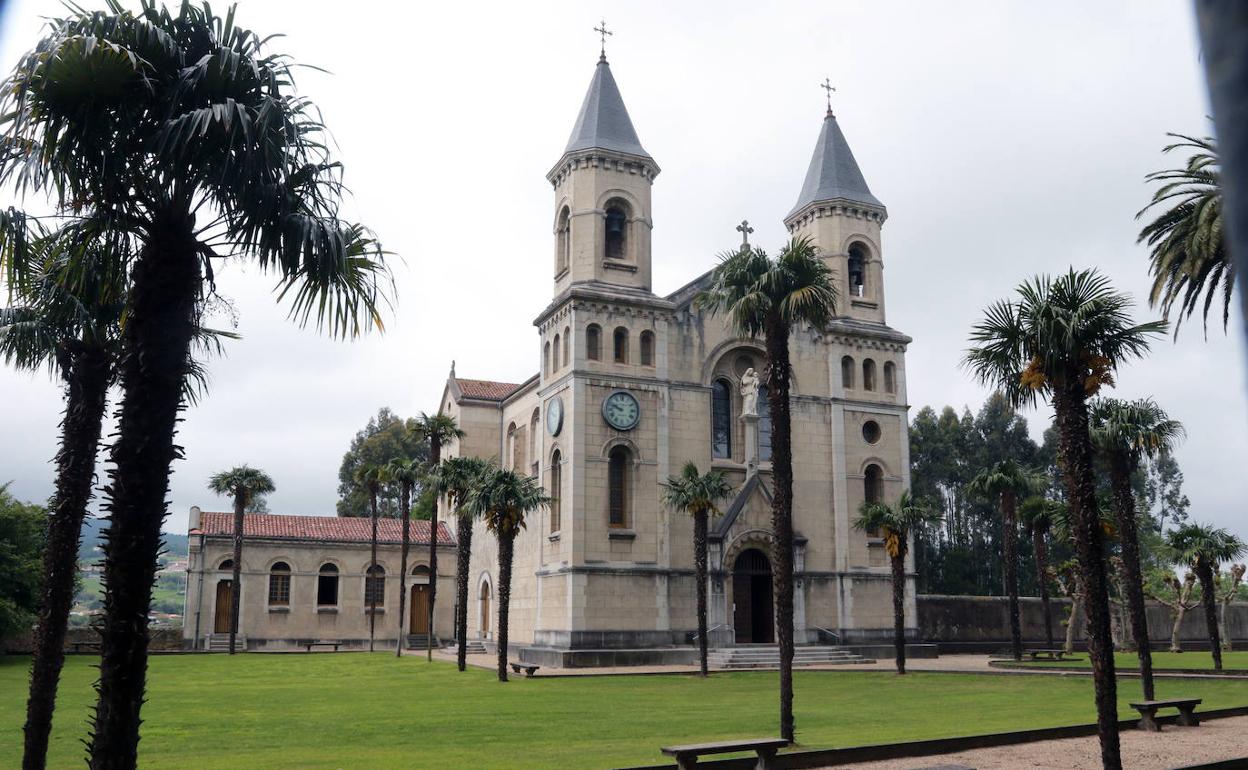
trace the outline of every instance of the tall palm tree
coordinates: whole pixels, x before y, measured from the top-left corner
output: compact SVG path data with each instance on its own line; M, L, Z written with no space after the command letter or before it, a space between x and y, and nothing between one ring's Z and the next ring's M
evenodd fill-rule
M1017 507L1019 496L1037 491L1045 482L1038 474L1025 468L1012 459L1006 459L998 462L977 474L966 486L966 491L969 495L999 501L1003 523L1003 551L1005 586L1008 599L1012 657L1019 662L1022 658L1022 644L1019 605L1017 535L1018 526Z
M1040 496L1034 496L1026 499L1019 507L1020 518L1032 541L1035 570L1035 576L1041 599L1046 639L1046 646L1050 649L1054 647L1053 621L1049 586L1048 543L1048 535L1053 526L1055 511L1061 504Z
M549 504L551 498L545 494L536 479L505 469L491 468L479 480L476 486L469 492L465 503L474 515L483 519L489 531L494 533L498 542L497 673L500 682L508 681L507 672L509 605L515 538L524 526L528 514Z
M270 476L262 470L252 468L244 464L213 475L207 485L208 489L216 494L233 498L234 520L229 644L229 654L235 654L236 638L239 620L241 593L241 562L244 534L244 517L247 507L255 502L257 498L272 493L276 488Z
M910 540L915 531L927 525L938 523L942 518L941 513L931 508L923 501L914 499L908 490L902 492L895 504L891 505L881 502L864 502L860 509L860 515L853 526L860 531L877 531L883 533L885 549L890 559L893 598L895 661L898 674L906 674L905 629L905 589L906 583L905 562Z
M0 134L8 151L0 155L0 182L74 213L66 223L87 244L98 233L114 244L108 251L124 262L130 284L119 375L122 391L116 438L110 451L112 482L106 489L110 521L105 554L101 664L88 750L91 769L135 767L146 679L148 619L172 461L181 453L174 440L193 336L216 259L249 258L275 277L279 296L291 301L291 316L303 326L312 321L335 336L353 337L380 322L392 285L380 247L365 228L341 220L337 207L344 187L315 105L295 92L292 59L269 51L270 40L212 14L209 5L179 4L172 10L144 0L136 13L125 9L119 0L108 0L105 10L93 12L71 4L63 17L49 20L43 37L0 87Z
M1134 324L1128 313L1130 298L1113 290L1107 279L1093 270L1071 271L1056 277L1037 277L1018 286L1016 299L996 302L987 309L984 320L974 325L964 363L981 383L1001 389L1014 405L1032 404L1039 396L1053 403L1067 501L1086 604L1090 658L1093 669L1102 760L1106 770L1121 769L1108 581L1106 573L1104 535L1098 513L1087 400L1113 381L1113 374L1121 363L1146 354L1150 336L1165 333L1166 322Z
M718 504L732 493L732 488L721 472L712 470L702 475L693 461L684 464L680 475L668 477L663 498L666 505L692 516L694 523L694 552L700 672L703 677L708 676L707 581L708 565L707 546L708 524L710 515L719 513Z
M1150 246L1150 273L1154 277L1149 299L1150 306L1160 306L1167 319L1177 302L1176 335L1183 319L1197 312L1203 292L1202 319L1207 330L1208 315L1217 292L1221 292L1224 329L1228 323L1235 278L1234 269L1223 230L1222 193L1220 182L1220 161L1215 140L1211 137L1199 138L1171 133L1170 137L1181 140L1164 148L1163 152L1186 149L1194 150L1184 167L1151 173L1147 180L1161 183L1149 204L1136 215L1137 220L1152 209L1169 206L1141 230L1138 240Z
M1149 639L1132 478L1142 459L1171 451L1184 434L1182 424L1172 419L1150 398L1130 402L1109 398L1098 398L1089 405L1093 444L1107 463L1122 562L1123 589L1130 617L1131 628L1139 659L1143 692L1146 700L1153 700L1155 692L1152 671L1151 644Z
M411 502L413 489L421 478L422 466L419 461L405 457L395 457L384 468L384 480L400 483L400 509L399 513L402 518L401 553L398 593L399 597L398 618L398 626L396 636L396 657L401 656L405 634L406 584L407 565L410 545Z
M1207 630L1211 645L1212 656L1215 670L1222 670L1223 664L1215 595L1216 589L1214 576L1220 563L1230 561L1243 555L1248 549L1244 542L1227 530L1189 522L1169 532L1167 536L1168 545L1173 549L1177 560L1186 565L1195 573L1201 586L1201 602L1205 611Z
M467 640L466 634L467 613L473 521L474 516L470 506L466 505L468 495L494 467L490 461L475 457L462 456L448 458L442 461L434 478L437 492L446 495L450 506L454 507L457 523L456 617L457 655L458 669L463 672L466 668Z
M794 585L792 508L793 496L790 402L791 373L789 339L792 328L810 326L823 330L835 314L837 297L830 268L819 257L816 249L808 238L789 240L774 261L761 250L745 245L737 252L723 255L707 289L696 299L699 308L711 314L724 313L731 329L740 335L764 339L767 365L766 374L772 430L772 461L773 491L772 510L774 595L780 657L780 729L782 737L794 741L792 664L794 655L793 598Z
M466 434L459 429L454 417L439 412L431 416L423 412L414 420L412 429L421 440L428 443L429 451L429 468L432 472L439 467L443 445L462 437ZM436 495L433 500L430 531L430 545L429 560L430 576L428 610L428 632L426 636L427 661L432 661L432 646L438 570L437 557L438 535L438 500Z
M378 497L381 485L385 478L385 466L377 464L364 464L357 467L354 474L354 482L367 493L369 499L371 528L370 551L370 562L365 581L366 589L369 585L377 566L378 526ZM367 590L369 607L369 652L374 651L374 645L376 614L376 595L374 590Z

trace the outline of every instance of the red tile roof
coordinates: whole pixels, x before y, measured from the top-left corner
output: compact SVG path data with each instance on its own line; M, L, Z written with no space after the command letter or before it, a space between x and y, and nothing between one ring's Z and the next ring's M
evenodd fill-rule
M520 384L484 380L466 379L457 377L456 382L464 397L483 400L502 401L512 394L519 388Z
M244 514L244 536L249 537L347 542L371 542L371 523L368 517L306 516L267 514ZM234 514L230 512L202 512L200 516L200 529L191 530L191 534L232 536ZM384 518L378 520L378 543L401 543L401 523L398 519ZM428 544L430 537L430 521L411 521L410 539L413 544ZM439 544L455 545L455 539L445 522L439 522Z

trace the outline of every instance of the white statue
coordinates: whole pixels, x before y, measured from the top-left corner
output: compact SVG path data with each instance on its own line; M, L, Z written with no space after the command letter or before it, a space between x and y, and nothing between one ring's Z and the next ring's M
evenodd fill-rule
M753 368L748 368L742 376L740 386L740 392L743 400L742 417L752 416L757 417L757 408L759 380Z

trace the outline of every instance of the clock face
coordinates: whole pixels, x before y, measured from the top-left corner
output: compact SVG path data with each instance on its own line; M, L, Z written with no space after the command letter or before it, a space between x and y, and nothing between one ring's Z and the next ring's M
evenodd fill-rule
M636 398L630 393L626 391L616 391L603 400L603 417L610 426L621 431L630 430L637 426L640 419L640 405Z
M561 398L557 396L547 404L546 421L547 429L551 436L558 436L561 431L563 422L563 407Z

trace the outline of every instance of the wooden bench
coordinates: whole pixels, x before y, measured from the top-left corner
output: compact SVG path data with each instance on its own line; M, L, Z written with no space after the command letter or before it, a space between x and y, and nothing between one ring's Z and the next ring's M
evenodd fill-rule
M518 663L510 663L513 672L517 674L524 673L527 678L535 677L534 676L541 666Z
M1179 712L1177 724L1184 726L1199 726L1199 719L1195 713L1195 709L1203 700L1198 698L1190 699L1174 699L1133 702L1129 705L1141 713L1139 728L1143 730L1157 732L1161 729L1155 718L1156 712L1161 709L1168 708L1176 708Z
M85 641L77 641L72 643L74 654L81 653L84 649L95 652L99 652L101 648L101 642Z
M308 642L304 644L306 651L310 653L313 647L332 647L336 653L339 649L341 642L327 642Z
M1045 660L1058 661L1068 660L1065 656L1073 654L1063 649L1032 649L1023 651L1029 656L1031 661ZM1074 658L1069 658L1070 660L1077 660Z
M661 750L664 755L675 757L678 768L685 770L697 767L698 756L749 751L754 751L757 756L756 770L767 770L773 766L773 762L778 750L789 745L789 741L782 738L758 738L663 747Z

